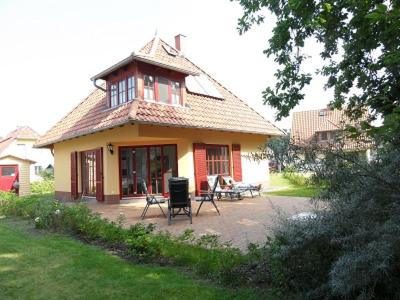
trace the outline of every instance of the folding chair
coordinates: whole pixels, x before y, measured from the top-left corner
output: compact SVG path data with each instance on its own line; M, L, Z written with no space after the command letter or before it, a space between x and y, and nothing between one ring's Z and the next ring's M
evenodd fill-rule
M204 202L212 202L210 203L214 206L220 216L220 213L218 209L216 203L215 205L214 199L216 192L217 186L219 182L219 175L214 175L215 177L215 179L212 185L209 190L205 191L200 191L200 198L197 198L196 201L200 201L201 202L197 211L196 216L197 216Z
M143 192L146 196L146 205L141 215L141 219L143 220L147 212L149 207L152 205L158 205L164 216L165 218L166 216L160 204L163 203L165 203L165 199L161 197L156 198L156 196L148 193L147 185L145 181L146 180L142 180L142 190Z

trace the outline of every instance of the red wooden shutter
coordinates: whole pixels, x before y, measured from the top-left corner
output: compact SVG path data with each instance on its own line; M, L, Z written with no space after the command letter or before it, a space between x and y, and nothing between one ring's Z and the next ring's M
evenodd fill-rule
M241 154L241 148L240 144L233 144L232 146L232 150L233 170L233 176L234 180L238 182L242 181L242 173Z
M78 198L78 178L77 159L77 152L72 152L71 155L71 199L74 200Z
M194 163L195 179L196 195L199 195L200 190L207 190L207 176L206 155L206 148L205 144L195 143L194 145L193 143Z
M103 148L99 148L95 150L96 170L96 200L99 201L104 201L104 191L103 172Z

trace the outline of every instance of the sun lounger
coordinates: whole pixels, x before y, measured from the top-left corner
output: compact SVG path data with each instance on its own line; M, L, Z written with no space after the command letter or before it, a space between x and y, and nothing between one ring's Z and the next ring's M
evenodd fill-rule
M235 182L233 178L230 176L223 176L223 179L226 185L230 185L235 189L241 190L244 192L245 192L249 191L252 197L254 197L253 192L254 192L258 193L259 197L261 195L261 191L262 185L261 184L255 185L255 184L239 182Z

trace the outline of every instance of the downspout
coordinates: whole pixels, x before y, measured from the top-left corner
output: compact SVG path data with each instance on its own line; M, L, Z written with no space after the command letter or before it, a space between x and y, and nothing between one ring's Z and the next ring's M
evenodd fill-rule
M97 78L95 78L92 80L95 87L105 92L107 92L105 91L107 90L102 87L98 85L97 86L96 80L97 82Z

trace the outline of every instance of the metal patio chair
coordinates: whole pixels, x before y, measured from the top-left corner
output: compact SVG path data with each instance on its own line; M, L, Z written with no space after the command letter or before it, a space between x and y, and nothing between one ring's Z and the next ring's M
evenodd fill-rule
M143 192L146 196L146 205L141 215L141 219L143 220L148 210L151 205L158 205L160 209L164 216L165 218L166 216L160 204L165 203L166 199L160 196L156 198L156 196L151 194L149 194L145 180L142 180L142 190Z
M169 189L170 197L168 201L168 224L170 225L172 222L172 218L178 215L182 215L187 216L192 224L192 213L191 200L189 194L188 179L181 177L173 177L169 179Z
M201 202L198 208L196 215L197 216L204 202L212 202L210 203L214 206L220 216L220 213L216 204L215 203L214 199L216 196L216 190L219 183L219 175L214 175L215 177L214 181L210 187L210 189L206 191L200 191L200 197L196 198L196 202L197 201Z

